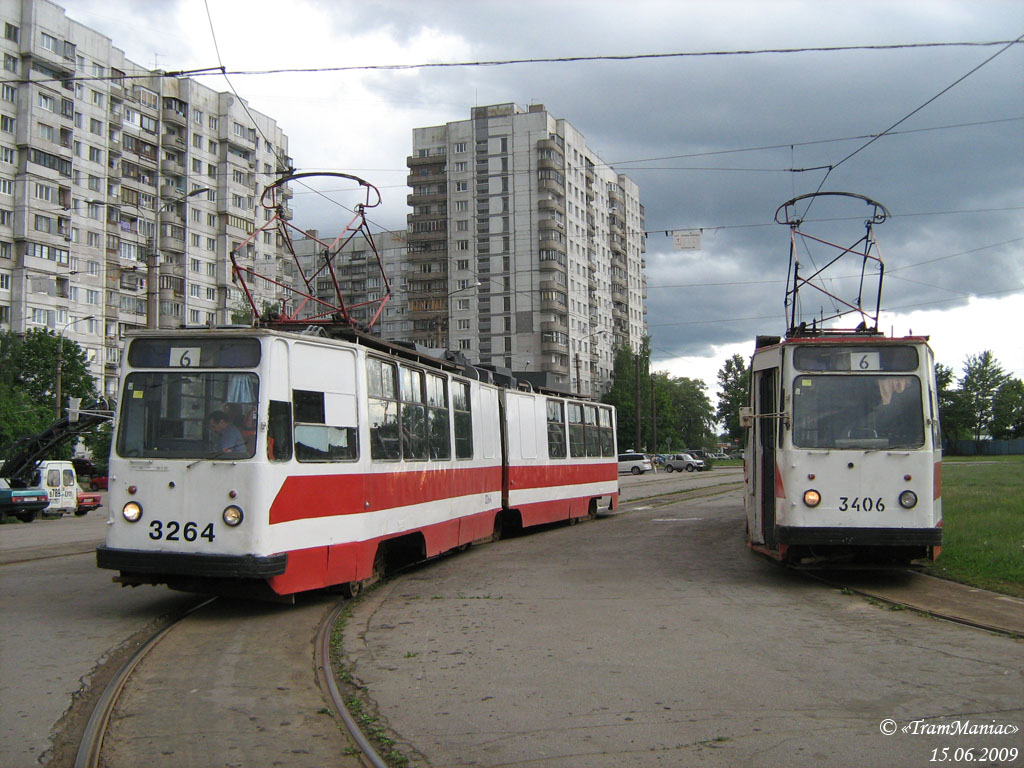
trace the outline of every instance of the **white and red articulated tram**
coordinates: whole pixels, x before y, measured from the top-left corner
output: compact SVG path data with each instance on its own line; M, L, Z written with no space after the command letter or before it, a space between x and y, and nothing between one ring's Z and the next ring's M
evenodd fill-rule
M97 565L120 572L115 580L125 585L160 584L191 591L278 597L338 584L353 593L394 564L418 561L517 529L593 516L600 506L615 509L618 499L615 412L609 407L503 380L487 370L433 357L353 331L335 338L265 328L138 331L126 343L117 420L110 460L110 513L105 544L97 549Z

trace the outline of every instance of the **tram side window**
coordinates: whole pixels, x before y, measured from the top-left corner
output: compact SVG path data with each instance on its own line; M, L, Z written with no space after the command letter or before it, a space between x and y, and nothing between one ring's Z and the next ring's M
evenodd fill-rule
M612 426L611 411L607 408L598 408L599 431L599 435L601 450L601 456L608 457L616 455L614 436Z
M369 429L371 449L371 458L375 460L398 460L401 456L399 436L399 412L397 378L397 365L374 358L367 358Z
M336 426L326 424L325 392L293 390L294 434L295 455L299 462L317 462L350 461L358 459L358 448L357 429L353 426Z
M400 371L401 377L401 415L402 457L407 460L425 460L428 454L427 433L427 422L424 391L424 373L419 370L402 367Z
M601 456L600 436L597 421L597 410L595 406L589 405L584 405L585 441L586 455L589 457L596 457Z
M429 447L430 458L448 460L451 456L448 402L447 395L447 379L443 376L432 374L428 374L426 379Z
M473 459L473 440L472 417L470 395L470 387L468 383L459 381L452 381L452 405L454 420L455 446L455 455L457 459Z
M564 416L563 403L557 400L548 399L546 404L547 424L548 454L549 458L566 458L567 453L566 438L566 429Z
M586 456L585 430L583 416L583 406L578 403L568 403L569 439L570 455L574 457Z
M268 441L267 448L268 458L273 461L287 461L291 459L292 453L292 430L291 403L271 400L269 405L268 420Z

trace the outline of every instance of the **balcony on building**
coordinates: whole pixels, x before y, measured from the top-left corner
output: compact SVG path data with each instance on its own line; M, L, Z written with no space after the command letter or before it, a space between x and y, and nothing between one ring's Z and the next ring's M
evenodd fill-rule
M568 354L568 344L554 339L546 334L542 334L541 347L541 351L544 353L553 353Z
M549 372L561 374L569 374L569 367L567 359L565 363L552 361L551 358L545 358L541 365L541 369Z
M562 216L565 215L566 210L564 202L564 198L558 197L546 197L538 199L538 209L542 212L546 212L553 211Z
M543 191L552 192L560 196L564 197L565 193L565 187L555 179L549 178L538 178L538 190Z
M185 176L186 172L185 168L179 160L164 158L160 163L160 170L161 174L172 176Z
M186 192L182 179L181 187L177 186L177 182L173 181L167 182L160 186L159 194L161 199L167 201L173 201L183 196Z
M188 128L188 121L187 114L185 114L172 107L165 106L161 111L161 121Z
M421 168L415 173L410 173L407 177L407 185L413 187L422 184L437 183L446 182L447 178L444 166L442 166L438 169Z
M163 145L175 148L183 151L187 149L187 142L184 136L172 133L165 133L163 137Z
M546 297L541 293L540 305L542 311L548 311L565 312L568 306L566 296L559 287L557 291L558 297Z
M568 329L567 315L556 314L554 320L549 320L541 322L540 327L542 332L559 332L566 333Z

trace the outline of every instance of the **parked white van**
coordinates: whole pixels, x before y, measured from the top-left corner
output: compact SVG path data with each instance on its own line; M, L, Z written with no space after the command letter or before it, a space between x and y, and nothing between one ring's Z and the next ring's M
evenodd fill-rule
M46 491L50 500L49 506L43 512L43 516L60 516L66 513L74 513L77 508L77 495L79 489L75 470L71 461L43 461L37 470L33 487Z

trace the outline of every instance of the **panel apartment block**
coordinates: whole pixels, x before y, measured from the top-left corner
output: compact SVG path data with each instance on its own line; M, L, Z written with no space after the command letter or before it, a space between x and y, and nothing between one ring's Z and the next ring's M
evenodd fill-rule
M78 342L86 351L101 392L114 394L124 331L131 327L225 324L241 306L241 294L231 282L228 253L248 240L269 215L256 205L261 188L289 166L286 137L273 119L248 109L233 94L217 92L194 80L167 77L130 62L109 38L66 17L64 9L48 0L0 0L0 50L3 66L0 100L0 328L21 332L45 326ZM245 257L266 273L279 274L283 251L273 233L261 233L245 247ZM258 286L260 300L275 300L273 285Z
M614 349L625 344L637 351L646 332L644 211L636 184L601 161L571 124L548 113L542 104L525 110L511 103L472 108L471 119L413 130L413 154L407 158L410 214L408 218L408 334L398 337L429 346L445 346L463 351L470 359L515 370L545 372L560 385L580 393L598 395L610 387Z

